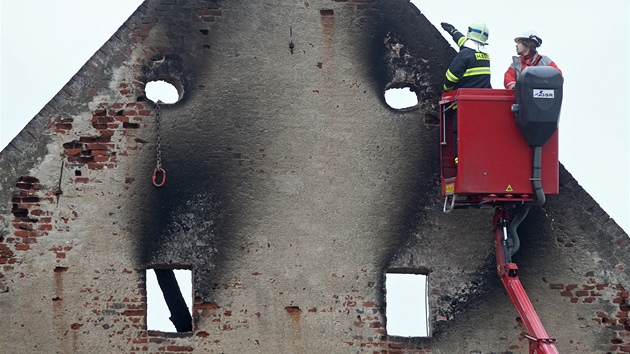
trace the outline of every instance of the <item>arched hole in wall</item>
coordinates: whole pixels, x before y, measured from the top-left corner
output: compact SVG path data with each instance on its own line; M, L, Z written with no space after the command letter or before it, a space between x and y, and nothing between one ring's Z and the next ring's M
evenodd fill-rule
M418 103L418 98L416 93L412 91L410 87L399 87L395 88L393 87L385 90L384 97L385 97L385 101L388 105L390 107L394 109L401 110L407 109L415 107Z
M411 337L430 337L428 294L428 276L421 274L402 273L396 272L386 272L386 326L387 334L392 336Z
M166 332L191 332L193 326L191 313L192 313L193 294L192 287L192 271L184 269L147 269L146 274L147 330L152 330Z
M154 102L162 101L162 103L171 104L175 103L180 100L180 93L176 86L170 83L163 80L154 80L146 83L145 88L145 94L147 98Z

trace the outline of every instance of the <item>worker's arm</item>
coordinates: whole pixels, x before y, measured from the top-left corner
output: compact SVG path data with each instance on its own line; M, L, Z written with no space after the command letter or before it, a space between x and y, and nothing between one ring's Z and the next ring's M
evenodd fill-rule
M504 75L504 87L507 89L514 89L516 82L517 77L516 70L512 67L510 66L507 70Z
M560 68L559 70L559 67L554 63L556 62L551 61L549 64L549 66L553 67L559 71L562 76L562 72Z
M448 23L442 21L441 26L447 33L449 33L452 37L456 44L457 43L458 47L461 47L467 39L467 38L452 25Z

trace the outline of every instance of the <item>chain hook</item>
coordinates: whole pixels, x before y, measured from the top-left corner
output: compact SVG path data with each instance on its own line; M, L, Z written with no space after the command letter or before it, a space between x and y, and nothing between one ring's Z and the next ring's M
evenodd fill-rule
M152 181L154 186L159 187L163 186L166 180L166 171L162 168L155 168L152 177ZM159 172L162 175L161 182L157 182L157 176Z
M154 170L152 177L152 181L154 186L159 187L163 186L166 180L166 172L162 166L161 157L161 141L160 118L160 104L163 102L159 99L156 103L156 134L157 138L156 149L156 167ZM157 177L158 173L162 175L161 182L157 182Z

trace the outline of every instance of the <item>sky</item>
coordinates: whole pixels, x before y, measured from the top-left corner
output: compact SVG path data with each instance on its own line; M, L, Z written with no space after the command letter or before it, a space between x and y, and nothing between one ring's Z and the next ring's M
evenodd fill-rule
M564 94L560 125L560 160L581 185L627 233L630 229L630 112L629 93L630 0L531 0L525 3L493 0L470 0L431 1L411 0L453 45L452 39L440 27L440 22L449 22L465 34L468 25L478 20L486 22L490 30L487 50L491 57L492 86L503 89L503 75L515 53L514 37L528 29L535 30L544 41L538 52L551 57L564 73ZM139 0L0 0L0 150L4 148L74 75L87 60L98 50L143 1Z

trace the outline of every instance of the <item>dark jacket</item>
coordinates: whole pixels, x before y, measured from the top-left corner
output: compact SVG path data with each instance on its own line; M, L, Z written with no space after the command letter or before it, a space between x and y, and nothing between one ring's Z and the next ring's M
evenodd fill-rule
M474 42L465 37L461 32L457 31L451 35L460 48L459 53L455 56L446 73L446 79L443 87L444 91L450 91L462 88L491 88L490 73L490 59L488 54L471 48L467 45L474 43ZM470 46L475 47L475 45Z

